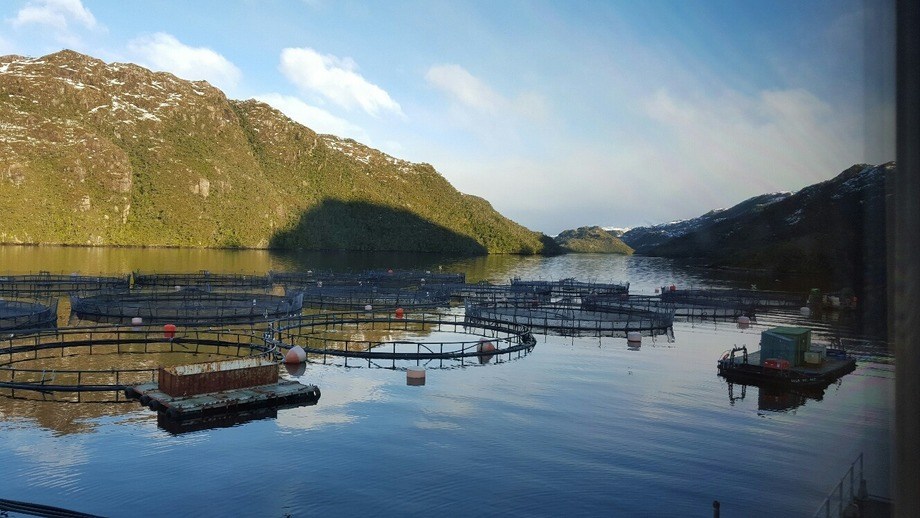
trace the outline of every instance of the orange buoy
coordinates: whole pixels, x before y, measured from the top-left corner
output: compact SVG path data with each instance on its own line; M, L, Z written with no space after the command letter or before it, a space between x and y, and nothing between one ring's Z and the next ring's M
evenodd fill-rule
M398 307L397 309L396 307L395 314L396 318L403 318L404 314L404 309L400 307Z
M164 337L168 339L174 338L177 328L175 325L170 323L163 326Z

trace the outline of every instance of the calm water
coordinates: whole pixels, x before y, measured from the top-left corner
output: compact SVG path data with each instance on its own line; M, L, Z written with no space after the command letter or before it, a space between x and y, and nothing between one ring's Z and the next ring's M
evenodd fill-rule
M826 337L846 326L833 320L809 321L797 315L759 315L757 324L743 331L731 323L676 323L673 341L646 338L638 350L627 349L625 339L542 336L532 354L512 362L448 370L429 370L425 387L407 387L403 371L310 365L300 379L323 388L318 405L279 410L277 414L233 426L173 435L157 426L156 415L136 404L80 404L0 399L0 498L28 501L105 515L224 516L467 514L526 516L544 515L711 516L711 501L720 499L724 516L811 516L859 453L863 451L870 494L889 495L890 420L892 416L894 368L888 361L868 359L823 393L804 398L729 385L716 375L715 361L734 344L756 346L761 330L776 322L808 324ZM295 269L425 268L467 272L468 281L577 278L588 282L630 281L632 293L649 293L662 284L779 287L773 279L721 278L705 270L650 258L589 255L548 258L492 257L460 260L433 256L330 254L277 255L266 252L0 247L0 273L39 271L97 273L196 271L247 273Z

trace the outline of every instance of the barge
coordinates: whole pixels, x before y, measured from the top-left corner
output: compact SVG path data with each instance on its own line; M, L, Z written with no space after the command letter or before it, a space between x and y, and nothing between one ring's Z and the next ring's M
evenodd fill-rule
M824 388L840 377L853 371L856 365L855 359L848 355L844 349L831 348L821 344L812 344L810 338L810 330L803 328L781 327L763 331L761 338L761 350L749 353L746 346L736 347L724 353L718 362L718 373L729 382L757 385L766 385L785 388Z

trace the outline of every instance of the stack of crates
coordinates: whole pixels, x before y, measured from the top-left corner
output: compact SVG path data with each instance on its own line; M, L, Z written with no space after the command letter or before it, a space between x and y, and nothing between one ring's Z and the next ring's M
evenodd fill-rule
M811 341L811 329L798 327L777 327L761 332L761 349L760 353L761 363L768 359L787 359L794 368L805 364L806 353L810 351ZM810 355L808 359L814 359Z

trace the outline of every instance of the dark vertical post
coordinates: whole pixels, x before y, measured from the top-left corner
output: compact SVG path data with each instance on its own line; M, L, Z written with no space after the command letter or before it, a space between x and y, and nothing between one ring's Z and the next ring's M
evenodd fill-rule
M897 368L895 384L895 420L893 461L894 517L907 517L920 509L920 472L916 469L920 462L920 444L915 440L920 432L920 349L915 347L920 328L917 308L920 303L920 262L915 251L918 244L917 230L920 226L920 211L917 204L920 199L920 131L920 106L918 102L920 83L920 4L910 0L896 0L896 85L897 119L896 125L897 169L889 179L888 200L889 206L888 233L889 339L894 346Z
M719 518L720 516L720 503L718 500L714 500L712 504L713 510L713 518Z

